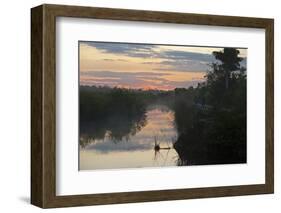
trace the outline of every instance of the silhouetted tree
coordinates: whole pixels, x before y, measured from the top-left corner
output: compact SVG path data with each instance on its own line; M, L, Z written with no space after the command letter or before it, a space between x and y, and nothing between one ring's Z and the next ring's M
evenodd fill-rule
M218 60L222 63L220 64L216 63L216 68L221 71L224 72L225 84L225 89L228 89L229 87L229 81L230 75L232 71L240 70L240 62L244 59L238 56L240 52L237 49L233 48L224 48L223 51L214 51L213 54L217 60Z

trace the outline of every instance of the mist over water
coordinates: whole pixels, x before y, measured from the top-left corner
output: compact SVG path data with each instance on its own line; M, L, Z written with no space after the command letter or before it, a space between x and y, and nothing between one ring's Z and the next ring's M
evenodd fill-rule
M166 166L177 166L178 153L173 149L173 145L177 139L177 132L174 121L174 112L165 106L157 105L149 106L145 115L145 123L142 128L137 131L138 132L133 131L128 134L118 139L111 136L111 132L107 130L103 138L91 139L86 146L80 148L80 169L83 170L104 169L125 168L157 167ZM159 144L160 148L159 150L155 150L155 144Z

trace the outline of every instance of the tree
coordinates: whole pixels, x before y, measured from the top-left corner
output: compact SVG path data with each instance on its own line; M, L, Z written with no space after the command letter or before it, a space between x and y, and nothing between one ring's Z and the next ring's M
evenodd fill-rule
M231 72L238 70L240 70L240 62L244 59L238 56L240 52L237 49L233 48L224 48L223 51L214 51L213 54L217 60L218 60L222 63L220 64L216 63L216 65L220 71L221 69L224 73L225 83L225 89L228 89L229 87L229 80Z

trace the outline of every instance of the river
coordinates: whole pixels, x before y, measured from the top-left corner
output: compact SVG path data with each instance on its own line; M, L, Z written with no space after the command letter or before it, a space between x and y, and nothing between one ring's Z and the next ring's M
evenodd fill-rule
M80 170L110 169L129 168L155 167L172 166L177 166L178 155L173 147L173 143L177 140L177 132L174 123L174 112L168 109L167 107L158 105L159 106L151 106L147 109L146 116L146 121L142 128L127 135L118 140L112 138L110 131L107 131L102 139L93 139L85 146L80 146L80 166Z

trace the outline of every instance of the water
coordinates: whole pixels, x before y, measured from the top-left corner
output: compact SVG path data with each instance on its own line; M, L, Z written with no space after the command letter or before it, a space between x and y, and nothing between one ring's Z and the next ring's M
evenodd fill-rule
M112 137L112 132L106 130L103 138L89 138L85 146L80 146L80 170L110 169L129 168L156 167L171 166L177 166L178 155L173 147L173 143L177 140L177 132L174 123L174 112L163 106L152 106L147 109L145 120L138 128L132 128L132 131L128 134L116 139L116 137Z

